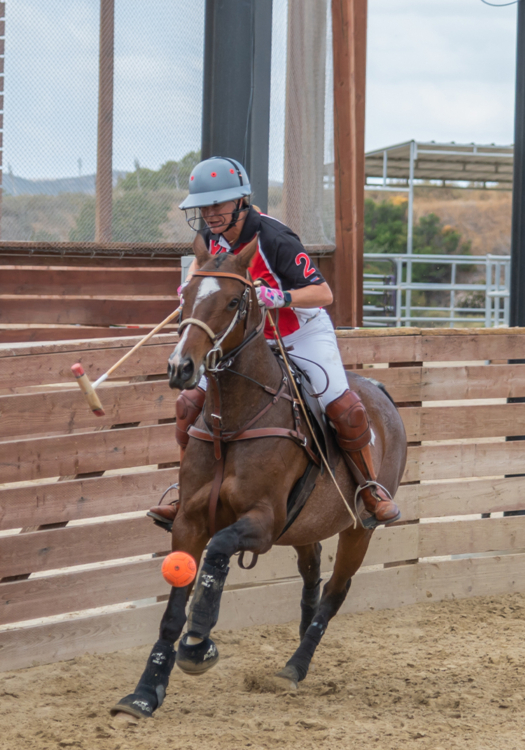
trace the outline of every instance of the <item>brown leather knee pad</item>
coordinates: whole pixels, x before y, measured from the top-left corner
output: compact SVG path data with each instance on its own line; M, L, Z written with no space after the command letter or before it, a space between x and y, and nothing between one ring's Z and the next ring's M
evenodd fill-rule
M359 451L371 442L371 432L365 407L358 394L352 391L348 390L326 407L326 415L333 424L336 430L338 443L343 450L351 452Z
M198 387L191 390L185 390L181 392L176 401L175 409L176 411L176 439L179 445L182 449L186 448L189 441L188 429L194 424L202 410L205 400L206 393L202 388Z

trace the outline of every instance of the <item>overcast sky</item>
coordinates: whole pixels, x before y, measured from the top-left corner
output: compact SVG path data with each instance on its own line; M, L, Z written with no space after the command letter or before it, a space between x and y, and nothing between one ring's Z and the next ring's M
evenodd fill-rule
M516 6L493 8L477 0L369 0L366 145L368 150L411 139L505 144L513 141ZM82 174L95 172L96 148L98 37L98 0L7 0L6 21L4 169L28 178L73 176L78 173L78 158L82 160ZM199 149L202 78L202 41L205 0L116 0L114 168L132 171L135 158L144 166L157 168L168 159L178 159L191 149ZM282 151L286 22L286 0L274 0L273 79L270 177L282 178Z

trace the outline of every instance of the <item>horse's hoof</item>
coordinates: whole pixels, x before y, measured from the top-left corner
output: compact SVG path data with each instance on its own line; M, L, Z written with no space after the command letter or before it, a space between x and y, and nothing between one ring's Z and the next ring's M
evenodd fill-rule
M298 674L293 666L287 665L279 672L273 677L277 682L278 680L277 684L282 685L283 690L297 690L298 686Z
M204 639L201 643L194 645L189 645L187 642L188 635L184 635L179 644L176 657L176 664L184 673L194 675L203 673L207 671L216 664L219 659L219 652L214 642L209 638Z
M135 726L139 723L140 719L133 715L119 710L118 712L114 714L113 725L116 727L126 727L131 725ZM113 710L117 711L115 710L119 707L115 706Z
M127 714L130 718L133 717L137 719L150 718L158 706L156 701L156 705L152 705L151 701L145 696L142 697L136 694L130 694L122 699L115 706L110 709L110 714L115 717L119 715ZM124 723L120 717L118 721Z

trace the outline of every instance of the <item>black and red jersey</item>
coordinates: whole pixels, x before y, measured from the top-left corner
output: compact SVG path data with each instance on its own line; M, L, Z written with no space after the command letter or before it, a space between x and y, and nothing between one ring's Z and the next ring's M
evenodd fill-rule
M258 249L254 256L250 265L250 273L254 279L262 278L270 287L286 291L302 288L312 284L318 285L324 282L324 278L311 260L297 235L288 227L276 219L264 214L259 214L252 206L248 211L239 240L232 248L221 235L213 235L209 229L204 229L203 236L212 255L224 252L238 253L259 233ZM318 312L318 308L280 308L278 316L278 324L281 335L286 336L296 331ZM268 322L265 329L266 338L274 338Z

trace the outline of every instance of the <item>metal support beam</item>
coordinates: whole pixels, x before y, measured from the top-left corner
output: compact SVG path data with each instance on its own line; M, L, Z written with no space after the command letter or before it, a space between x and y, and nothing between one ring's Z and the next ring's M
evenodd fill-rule
M202 159L216 155L236 158L247 168L253 191L253 201L266 212L268 203L268 172L271 56L272 0L206 0L202 137Z
M517 11L517 51L516 74L515 132L512 221L511 250L510 322L510 326L525 326L525 148L525 0L519 0Z
M363 310L363 253L364 231L364 145L366 64L367 0L332 0L333 51L334 71L334 156L336 244L335 261L335 290L336 324L343 326L361 326Z
M113 88L114 66L114 0L100 0L100 29L98 127L97 160L96 195L95 242L111 242L112 234L112 153L113 123Z

